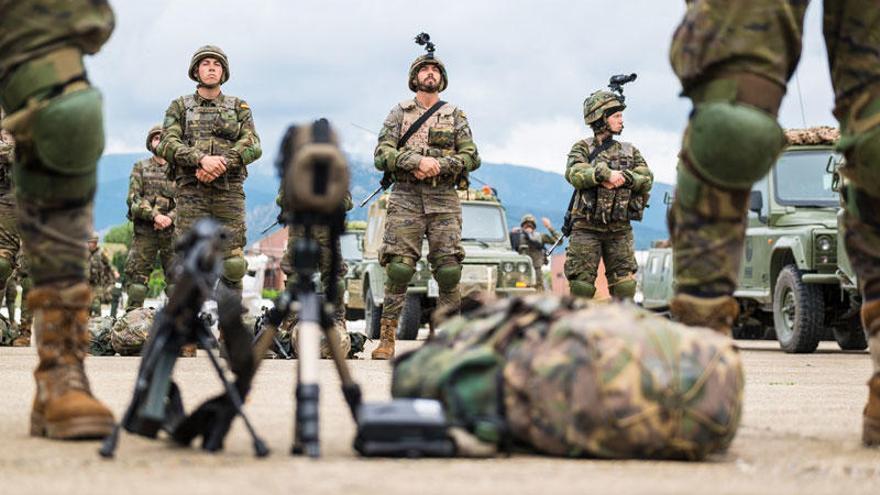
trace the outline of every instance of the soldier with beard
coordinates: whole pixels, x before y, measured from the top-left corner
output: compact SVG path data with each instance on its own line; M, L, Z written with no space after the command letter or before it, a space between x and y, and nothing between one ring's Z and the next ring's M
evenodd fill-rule
M428 42L428 54L419 57L411 64L408 80L409 89L416 93L415 98L403 101L393 108L384 123L375 152L375 165L378 170L392 174L395 182L389 198L383 241L379 254L380 262L387 272L379 345L372 354L372 359L388 359L394 356L395 334L405 298L406 289L420 257L423 239L427 238L429 249L428 257L434 278L439 286L438 309L455 312L460 304L459 283L464 255L461 243L461 207L456 188L469 173L479 167L480 160L465 113L454 105L440 101L439 94L449 85L445 66L433 55L434 45Z

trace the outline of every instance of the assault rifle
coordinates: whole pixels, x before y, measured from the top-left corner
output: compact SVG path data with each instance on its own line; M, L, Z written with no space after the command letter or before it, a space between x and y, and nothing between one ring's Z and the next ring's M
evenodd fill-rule
M393 183L393 177L391 173L386 171L383 175L380 181L380 186L376 189L366 198L359 203L359 207L363 207L373 198L380 193L388 189Z
M228 381L218 358L213 351L216 341L209 327L210 322L199 314L202 304L213 294L222 270L222 246L227 235L222 227L211 219L199 220L177 245L176 249L182 261L175 271L175 285L167 304L157 313L143 352L132 400L121 421L103 444L100 453L103 457L113 457L121 429L150 438L156 438L160 430L166 431L176 443L187 445L198 436L203 436L202 449L213 452L223 449L223 441L235 416L241 416L252 438L255 454L260 457L267 455L269 451L242 410L242 403L249 390L256 367L249 345L250 337L241 320L241 306L237 296L221 287L218 294L219 325L228 351L228 365L236 377L234 384ZM196 343L206 351L223 387L222 394L206 402L186 418L179 387L172 379L173 370L182 347Z

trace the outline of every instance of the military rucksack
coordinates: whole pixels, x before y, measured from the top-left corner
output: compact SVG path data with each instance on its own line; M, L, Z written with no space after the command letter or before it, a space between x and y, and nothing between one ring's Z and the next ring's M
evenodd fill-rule
M88 324L88 328L90 336L90 343L89 354L96 356L114 356L115 352L111 345L111 330L115 320L109 316L99 316L90 318Z
M152 308L143 307L133 309L118 319L112 329L110 340L113 350L123 356L139 355L147 339L155 317L156 310Z
M392 396L442 400L452 426L463 427L482 441L502 446L516 444L541 453L572 457L696 459L727 449L739 425L742 402L743 381L741 360L732 340L706 329L685 327L631 305L591 303L565 298L534 296L489 303L446 322L435 339L428 341L423 347L400 357L395 363L392 382Z

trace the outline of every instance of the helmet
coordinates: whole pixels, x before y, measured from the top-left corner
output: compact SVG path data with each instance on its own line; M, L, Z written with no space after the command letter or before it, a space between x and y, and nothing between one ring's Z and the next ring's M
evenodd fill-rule
M532 224L533 228L537 227L536 219L534 215L530 214L527 214L522 217L521 221L520 226L524 226L525 224L530 223Z
M89 242L98 242L99 240L99 236L97 232L93 231L90 235L88 239Z
M601 90L593 93L584 100L584 120L587 125L591 126L596 122L615 112L624 110L626 107L622 99L617 93Z
M222 84L229 80L230 73L228 59L223 50L216 46L212 45L206 45L201 47L193 54L189 68L189 78L196 82L199 82L197 70L198 65L203 59L211 57L216 58L220 63L223 68L223 72L220 83Z
M154 136L158 134L162 135L161 134L163 129L162 125L154 125L149 131L146 138L146 146L147 150L153 153L154 151L151 146L151 142Z
M444 64L432 55L422 55L412 62L409 72L408 86L411 91L416 92L417 90L417 81L416 79L418 72L423 66L431 64L436 65L440 71L441 75L441 80L438 92L445 90L448 85L448 76Z

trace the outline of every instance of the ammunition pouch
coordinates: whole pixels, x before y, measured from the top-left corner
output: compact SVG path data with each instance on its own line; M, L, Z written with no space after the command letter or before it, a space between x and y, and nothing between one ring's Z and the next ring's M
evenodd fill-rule
M632 194L628 202L627 215L629 220L640 221L643 219L644 213L644 209L649 206L650 193L638 193L636 194Z

